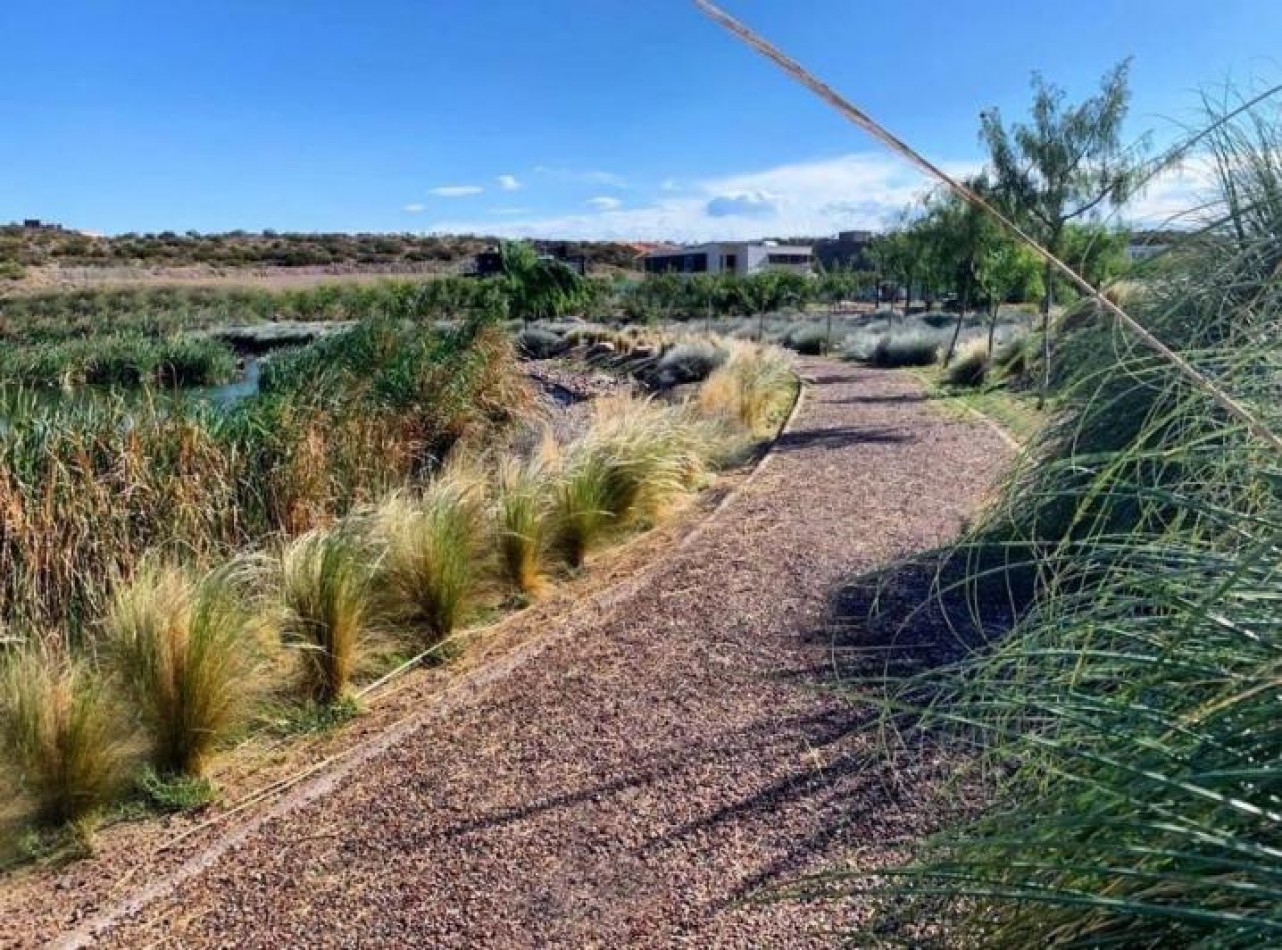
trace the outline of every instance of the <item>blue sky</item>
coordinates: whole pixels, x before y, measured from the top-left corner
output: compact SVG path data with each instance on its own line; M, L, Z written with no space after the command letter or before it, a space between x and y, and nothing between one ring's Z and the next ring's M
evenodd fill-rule
M90 231L277 230L455 231L576 237L693 239L816 232L880 224L921 188L921 180L785 77L701 16L687 0L131 0L4 0L0 7L0 136L0 221L36 215ZM1272 0L725 0L726 9L759 29L934 158L964 171L983 160L975 132L979 109L995 105L1012 117L1023 112L1034 68L1080 97L1117 59L1134 54L1132 130L1173 137L1177 122L1190 119L1198 87L1227 79L1282 78L1275 50L1282 35L1282 2ZM1145 199L1160 209L1174 193Z

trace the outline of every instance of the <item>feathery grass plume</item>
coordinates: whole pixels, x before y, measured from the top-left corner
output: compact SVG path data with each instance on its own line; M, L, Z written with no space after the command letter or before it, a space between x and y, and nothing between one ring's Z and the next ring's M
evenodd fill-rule
M589 431L564 450L552 495L553 545L571 566L580 567L589 550L613 532L660 518L671 504L696 484L719 446L717 436L685 409L627 395L598 399Z
M483 528L482 498L475 481L444 472L417 498L403 493L392 497L380 507L376 521L385 547L377 579L390 617L397 623L424 628L431 645L446 638L460 625L480 594L483 575L481 536Z
M1282 467L1271 444L1162 357L1107 320L1082 320L1060 330L1059 350L1073 371L1059 386L1060 414L1016 465L998 502L953 557L973 565L994 564L998 579L1031 576L1015 627L949 666L894 681L885 704L906 731L940 733L985 768L993 803L981 817L921 844L911 865L877 871L908 894L956 897L950 928L959 941L1017 948L1036 945L1256 947L1282 944L1282 612ZM1129 304L1149 327L1240 399L1253 418L1275 432L1282 428L1282 281L1282 119L1272 101L1216 128L1206 139L1220 192L1212 224L1182 241ZM976 567L965 581L981 623L989 605Z
M91 820L125 788L136 759L137 745L131 723L101 677L88 669L82 661L57 658L39 647L26 646L9 655L0 666L0 759L4 764L21 801L15 811L21 814L22 804L29 803L37 821L46 825L81 824Z
M251 714L259 693L257 676L261 657L260 626L241 596L237 564L198 577L179 567L152 563L145 565L131 582L121 585L115 593L106 620L108 643L116 668L150 738L154 764L162 774L202 775L214 748Z
M589 551L603 540L615 525L614 517L608 508L607 473L604 459L596 453L567 451L553 483L551 509L552 543L556 551L573 568L582 566Z
M313 530L289 543L281 553L279 566L281 611L280 630L283 642L297 653L301 687L308 699L326 705L343 699L370 646L373 614L371 582L372 575L370 547L354 528L341 526L325 530Z
M585 453L599 458L604 475L604 500L607 512L621 525L660 517L668 504L694 484L705 468L706 430L682 409L653 400L620 395L598 399L594 405L592 424L580 441L571 448L571 453Z
M796 381L787 357L778 348L733 340L730 355L725 364L715 371L701 387L698 400L699 408L710 417L740 426L751 434L759 434L771 425L781 421L793 397Z
M944 372L945 381L953 386L970 387L982 386L989 370L989 356L986 338L977 337L959 347L952 360Z
M549 541L552 471L537 458L527 461L507 457L500 462L497 475L494 507L500 570L507 581L520 592L531 595L538 595L545 586L543 579L543 563Z

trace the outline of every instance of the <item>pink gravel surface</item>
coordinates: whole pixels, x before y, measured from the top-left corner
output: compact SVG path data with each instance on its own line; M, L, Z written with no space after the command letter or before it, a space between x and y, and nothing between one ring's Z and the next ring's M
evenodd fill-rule
M123 946L426 946L459 947L593 946L790 947L830 945L864 921L869 909L855 900L758 899L783 883L852 858L867 867L936 824L925 794L911 791L914 768L930 773L933 764L897 761L891 777L875 743L854 727L856 708L820 687L832 660L825 629L828 594L845 576L946 541L979 501L1010 452L994 431L935 412L909 377L816 359L799 364L811 382L800 412L765 466L707 526L594 621L549 642L468 702L401 732L360 766L295 799L171 877L172 868L145 869L64 940Z

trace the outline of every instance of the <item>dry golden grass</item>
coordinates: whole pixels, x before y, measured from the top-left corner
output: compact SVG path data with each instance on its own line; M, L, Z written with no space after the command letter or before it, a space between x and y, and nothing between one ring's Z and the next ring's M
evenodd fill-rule
M262 688L258 674L262 657L261 624L242 599L233 566L200 577L173 565L147 564L132 581L117 589L106 620L108 647L117 672L151 741L153 762L162 774L202 776L216 747L251 715Z

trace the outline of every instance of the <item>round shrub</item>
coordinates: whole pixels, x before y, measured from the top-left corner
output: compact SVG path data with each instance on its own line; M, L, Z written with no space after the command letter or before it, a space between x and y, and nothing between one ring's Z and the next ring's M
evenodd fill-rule
M666 388L681 384L701 382L709 377L714 371L725 363L728 355L724 349L708 342L679 343L667 351L659 360L658 369L659 384Z
M520 332L516 338L516 348L519 354L529 359L545 359L552 358L568 350L568 345L564 338L557 334L546 329L531 327Z

